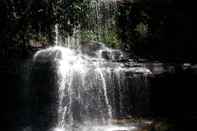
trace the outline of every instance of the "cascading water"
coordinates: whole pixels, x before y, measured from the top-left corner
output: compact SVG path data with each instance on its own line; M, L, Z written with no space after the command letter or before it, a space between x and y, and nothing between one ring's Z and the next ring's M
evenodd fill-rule
M55 25L55 46L40 50L34 56L34 63L40 63L48 61L52 62L56 66L53 69L57 75L56 84L55 90L57 90L58 96L57 104L53 104L57 110L57 121L54 128L55 131L70 131L77 130L87 131L91 130L94 131L129 130L134 129L128 126L127 129L113 126L112 121L114 117L128 115L134 107L130 107L128 103L128 94L132 85L131 79L133 81L134 85L137 80L133 79L137 75L144 76L141 78L145 79L146 75L151 73L149 70L142 66L133 66L137 64L133 62L129 62L129 66L120 62L125 59L124 53L119 50L106 47L104 44L96 42L87 42L80 44L79 40L74 37L69 37L65 39L67 41L63 45L58 32L58 25ZM103 1L101 1L96 3L96 15L97 23L101 24L100 8ZM139 84L135 92L139 92L143 95L140 91L142 87ZM102 32L103 27L98 26L97 31ZM145 86L147 84L145 80L143 80ZM109 20L106 26L110 25ZM98 34L99 38L102 34Z
M95 56L90 56L86 53L91 53L83 51L88 47L82 47L77 50L72 49L59 46L52 47L38 51L34 56L34 61L40 61L48 59L52 59L56 65L57 80L58 99L58 119L56 125L58 129L73 130L74 127L80 125L89 125L85 127L93 127L90 125L110 125L113 117L116 113L116 97L114 92L118 87L119 91L119 106L122 108L124 101L123 97L121 93L125 85L126 89L125 79L127 72L138 73L142 73L145 75L151 72L145 68L141 67L125 67L122 63L118 62L114 62L114 60L121 59L123 54L119 51L117 55L117 50L110 49L99 43L99 49L93 52ZM106 58L106 54L107 52L108 60ZM115 53L117 56L115 58ZM121 112L120 108L119 111Z

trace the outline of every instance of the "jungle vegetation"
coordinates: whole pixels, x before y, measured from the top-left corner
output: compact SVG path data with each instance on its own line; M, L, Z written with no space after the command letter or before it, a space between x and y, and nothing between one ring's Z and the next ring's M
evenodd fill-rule
M98 29L99 24L91 21L91 19L97 19L93 17L95 12L92 10L93 6L90 6L92 0L0 0L0 23L1 27L0 32L0 56L3 57L13 57L11 58L29 56L30 52L32 52L32 46L31 42L34 43L38 42L43 46L54 45L54 25L58 23L61 34L66 37L73 34L74 29L80 27L81 32L80 33L82 39L87 40L96 40L107 44L112 47L119 48L125 51L140 57L170 62L172 61L181 62L185 61L190 62L196 62L195 52L197 48L196 41L196 37L194 36L196 24L195 23L194 3L192 1L188 2L173 0L122 0L117 2L116 9L110 8L112 20L115 22L109 27L108 32L104 31L105 27ZM103 34L99 39L97 33ZM101 10L105 12L106 7ZM107 20L108 16L103 20Z

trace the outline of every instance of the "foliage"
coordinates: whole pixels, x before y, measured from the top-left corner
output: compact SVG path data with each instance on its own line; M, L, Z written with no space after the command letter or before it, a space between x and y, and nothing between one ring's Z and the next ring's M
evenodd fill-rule
M16 1L8 0L9 1L2 0L0 4L2 7L0 11L1 18L3 18L0 22L2 26L2 30L0 32L1 37L0 42L3 43L1 46L5 46L5 50L12 45L14 49L20 47L19 49L24 48L24 49L28 47L29 40L37 41L41 36L43 39L47 39L46 43L53 44L54 34L54 25L57 24L59 25L59 30L61 35L67 37L68 35L72 35L74 30L78 29L82 30L83 34L90 32L94 32L94 35L96 35L98 41L104 42L110 45L115 47L119 41L118 41L116 32L114 24L109 25L105 25L106 21L110 21L107 12L113 13L115 11L106 8L104 2L98 7L98 1L90 0L57 0L55 1L51 0L45 1L47 0L32 0L28 1L20 0ZM101 11L98 13L102 13L103 17L100 21L97 15L97 11ZM110 28L110 32L103 31L108 29L106 28ZM98 34L102 36L98 40Z
M8 0L2 0L4 1L0 1L0 4L2 7L0 11L1 19L2 17L0 24L1 24L1 28L0 33L1 37L0 39L2 50L6 50L10 52L13 52L7 48L14 48L18 50L24 50L29 47L28 46L29 40L33 38L36 34L38 36L41 34L47 37L48 41L51 41L52 37L51 37L53 21L51 20L54 18L51 14L51 4L52 4L49 0L48 2L43 0L40 1L36 0L25 1L21 0L16 1Z
M85 21L87 16L88 10L89 1L87 0L63 0L59 2L57 2L54 6L54 12L56 19L56 23L60 26L60 30L63 35L72 35L74 29L78 27L79 27L80 23L86 22Z
M120 44L120 39L118 38L118 34L114 31L103 32L103 33L104 34L99 37L98 38L98 34L94 32L86 31L81 31L80 36L81 36L81 40L84 41L92 41L90 40L101 42L105 44L110 47L117 48L119 48Z
M195 52L197 48L196 44L196 40L194 36L195 29L194 14L192 8L194 8L192 2L188 2L184 3L173 0L164 1L162 0L157 1L153 0L135 0L131 1L127 0L120 1L115 5L111 4L106 7L105 3L97 0L21 0L0 0L0 23L1 27L0 34L0 54L1 56L8 52L12 53L12 49L26 51L29 47L29 40L39 39L42 37L48 41L44 41L50 45L54 44L54 25L58 23L60 33L64 36L72 35L74 30L79 29L81 30L82 38L90 39L89 37L108 44L113 47L119 47L128 52L133 52L138 55L151 58L158 56L157 58L179 61L183 59L187 61L195 61ZM188 11L187 7L192 7ZM98 16L98 12L103 15ZM100 5L98 6L98 1Z
M120 37L122 41L122 49L126 51L134 51L139 44L145 39L147 34L148 34L148 30L147 28L148 26L147 21L149 18L149 17L144 10L144 6L143 3L138 3L126 2L124 3L120 3L118 8L118 12L116 18L117 18L117 22L118 32ZM145 26L146 24L146 29L141 29L139 28L144 28L139 26Z
M174 61L178 62L185 61L195 61L195 51L197 48L196 44L196 39L193 39L195 29L195 25L193 22L195 14L193 12L192 8L196 8L192 6L192 2L185 2L185 3L173 0L164 1L162 0L157 1L153 0L140 0L132 2L130 1L119 2L118 6L117 21L117 25L119 36L122 42L122 49L123 49L129 52L133 52L138 55L142 57L146 57L151 59L155 59L165 61ZM138 30L140 24L145 25L146 29L144 29L145 34ZM187 9L188 7L192 9L189 10Z

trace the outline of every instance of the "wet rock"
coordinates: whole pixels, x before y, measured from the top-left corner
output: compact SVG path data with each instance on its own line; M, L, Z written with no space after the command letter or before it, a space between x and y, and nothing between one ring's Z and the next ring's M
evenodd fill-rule
M103 48L103 44L100 43L95 41L82 41L80 47L81 52L84 54L86 54L93 57L94 56L96 55L96 51L98 51L98 50Z

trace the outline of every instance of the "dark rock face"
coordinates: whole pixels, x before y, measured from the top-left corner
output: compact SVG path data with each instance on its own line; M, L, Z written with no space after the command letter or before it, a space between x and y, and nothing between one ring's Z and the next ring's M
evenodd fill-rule
M43 64L44 65L48 63L49 65L50 63L52 67L56 67L53 65L51 64L53 64L55 59L61 59L62 55L60 51L58 50L56 50L52 52L48 51L44 51L39 53L34 60L35 60L35 64L38 64L40 63L41 66ZM36 66L38 65L34 65Z
M80 44L80 50L83 51L81 52L90 56L95 56L96 54L95 55L96 51L98 51L98 50L103 48L103 44L99 43L100 42L90 41L82 41Z
M188 130L194 128L194 124L197 120L197 109L195 105L195 100L197 99L196 90L195 92L197 76L196 69L192 67L185 70L184 70L179 67L175 67L175 72L167 72L160 74L156 75L152 78L150 82L151 84L151 111L154 115L156 117L162 117L166 118L171 121L175 122L176 125L178 129L176 130Z
M57 113L56 115L57 110L58 90L54 87L57 87L56 79L57 75L55 71L55 66L54 62L51 62L50 59L47 61L39 61L42 59L38 59L38 61L35 61L32 67L32 69L30 75L30 85L32 100L32 125L34 130L43 131L47 130L51 127L53 127L52 123L53 124L56 123Z
M126 55L127 54L118 49L111 49L107 47L107 46L102 43L101 43L94 41L82 41L80 47L80 49L82 53L92 57L98 57L98 55L103 58L107 60L116 61L114 62L126 61L128 60L128 56ZM99 51L101 52L98 52Z
M1 129L8 131L12 131L29 124L30 123L29 118L30 101L29 97L25 97L28 96L28 89L26 88L27 82L26 84L26 79L24 79L23 74L26 74L26 77L28 77L27 69L25 68L26 64L25 66L26 61L22 59L9 59L1 61L0 70L1 87L0 98L1 105L0 114L1 127Z

